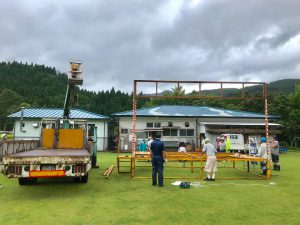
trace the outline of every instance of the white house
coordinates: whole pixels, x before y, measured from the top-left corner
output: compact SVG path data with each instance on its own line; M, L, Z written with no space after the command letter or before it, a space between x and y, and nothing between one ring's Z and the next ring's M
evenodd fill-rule
M138 141L143 139L147 139L150 136L154 137L157 133L161 134L162 139L167 147L176 147L179 141L189 142L194 147L199 147L204 135L214 141L220 134L228 133L233 134L243 134L246 143L248 143L249 136L257 139L259 144L261 136L265 136L265 115L257 113L238 111L209 107L195 106L161 105L137 110L136 133ZM120 133L120 146L121 150L127 150L131 148L132 134L132 111L114 113L112 116L118 120ZM269 132L270 136L275 135L280 133L280 124L269 123ZM277 116L269 115L269 120L280 118Z
M47 108L27 108L22 111L17 112L8 116L15 119L14 128L13 130L14 138L18 140L35 139L39 140L41 136L42 128L43 128L42 119L57 119L62 118L63 113L63 109ZM108 121L109 117L86 111L79 109L72 109L70 119L79 119L86 120L88 124L88 136L97 137L97 150L100 151L107 150L108 142ZM97 134L94 133L96 127L97 129Z

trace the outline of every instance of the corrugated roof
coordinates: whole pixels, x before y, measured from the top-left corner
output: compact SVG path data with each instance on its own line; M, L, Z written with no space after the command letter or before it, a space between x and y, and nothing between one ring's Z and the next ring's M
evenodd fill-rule
M147 108L137 109L137 116L144 117L154 117L152 116L159 117L213 117L234 118L263 118L266 116L263 114L241 111L210 107L200 106L189 106L167 105L162 105L160 106L156 106ZM132 116L132 110L130 111L114 113L113 116L118 117L125 117ZM269 118L279 118L278 116L270 115L269 114Z
M63 114L63 109L55 108L25 108L24 111L23 117L26 118L62 118ZM109 117L91 112L79 109L71 109L70 116L71 119L108 119ZM8 116L8 117L15 118L20 118L21 116L21 111L19 111Z
M244 126L242 125L251 126L265 126L265 123L261 123L253 122L249 123L243 122L221 122L217 121L219 122L200 122L200 124L209 125L222 125L239 126ZM273 123L268 123L268 126L282 126L281 124Z

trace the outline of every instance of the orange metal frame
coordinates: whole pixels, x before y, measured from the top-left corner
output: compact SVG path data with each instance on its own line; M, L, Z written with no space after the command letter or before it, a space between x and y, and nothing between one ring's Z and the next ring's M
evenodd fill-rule
M269 134L268 133L268 112L267 91L266 82L229 82L221 81L223 82L217 81L186 81L180 80L182 81L170 80L134 80L133 85L133 106L132 129L132 158L135 159L136 145L136 123L137 103L138 99L170 99L221 99L228 100L232 99L241 100L264 100L265 123L266 137L268 139ZM199 95L195 96L162 96L158 95L159 84L176 84L178 88L182 84L198 84L199 88ZM206 84L220 84L221 95L217 96L208 96L202 95L202 86ZM231 97L224 96L224 84L229 85L234 85L238 84L242 85L242 92L241 96ZM147 84L155 84L156 90L155 95L151 95L151 96L143 94L137 94L138 84L142 84L140 83ZM262 89L261 96L257 96L253 97L249 96L245 96L245 85L261 85ZM267 142L267 153L268 157L267 162L268 160L267 167L268 167L267 178L270 179L271 175L270 169L269 156L270 151L268 141ZM132 171L135 168L131 168ZM134 167L134 165L130 166Z

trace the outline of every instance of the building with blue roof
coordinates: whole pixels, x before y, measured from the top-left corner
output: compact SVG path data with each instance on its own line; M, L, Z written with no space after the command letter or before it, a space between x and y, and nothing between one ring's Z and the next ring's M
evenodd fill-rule
M14 138L22 140L31 139L40 139L41 133L43 127L42 120L46 119L51 120L55 120L59 119L63 117L63 108L27 108L12 114L7 117L15 119L14 126ZM108 142L108 123L109 117L91 112L79 109L71 109L70 117L71 121L73 119L86 120L88 124L88 136L97 137L97 150L101 151L103 150L107 150ZM94 133L95 127L97 127L97 134Z
M249 137L259 140L261 136L265 136L265 115L258 113L234 110L203 106L190 106L168 105L159 105L161 106L156 106L138 109L136 115L137 115L136 130L137 137L140 141L154 136L159 133L167 146L176 146L179 141L191 143L192 146L199 147L204 136L214 140L222 134L242 134L244 140L244 144L248 142ZM132 111L114 113L112 116L118 120L120 131L120 143L121 149L125 150L130 149L132 134L131 136L132 124ZM280 133L280 124L273 123L269 123L269 131L270 137ZM268 119L272 122L280 117L273 115L269 115Z

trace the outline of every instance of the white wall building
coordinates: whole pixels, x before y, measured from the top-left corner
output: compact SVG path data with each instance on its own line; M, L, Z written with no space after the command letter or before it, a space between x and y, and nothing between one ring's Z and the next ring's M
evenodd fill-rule
M249 136L257 138L259 144L261 136L265 136L265 116L262 114L208 107L196 106L187 106L164 105L147 108L137 110L137 116L136 129L137 139L141 140L150 136L155 136L155 134L160 133L164 142L167 147L176 147L179 141L189 142L194 147L199 147L204 135L209 138L214 142L217 136L225 133L238 134L243 134L245 141L247 145ZM114 118L118 118L120 134L120 150L128 150L131 148L132 134L132 111L113 113ZM269 131L270 137L280 133L280 124L269 123ZM269 114L269 120L276 119L279 117L270 115Z
M40 140L43 126L42 125L42 119L58 119L62 117L63 113L63 109L43 108L27 108L22 111L17 112L7 117L16 119L15 120L13 132L15 140L26 140L33 139ZM78 109L72 109L70 119L77 119L86 120L88 125L88 136L97 137L97 150L100 151L107 150L108 142L108 121L109 117L86 111ZM94 128L97 127L97 134L94 133Z

